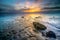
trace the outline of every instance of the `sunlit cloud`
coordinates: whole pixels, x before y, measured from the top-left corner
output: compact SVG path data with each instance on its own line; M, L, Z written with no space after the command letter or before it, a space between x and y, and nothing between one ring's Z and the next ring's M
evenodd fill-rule
M34 3L36 2L31 3L30 1L27 1L23 4L19 3L15 5L15 9L18 10L23 9L27 9L22 11L24 12L38 12L43 11L40 9L42 9L41 5L38 3Z
M19 3L17 4L15 4L14 8L17 10L19 10L25 7L21 4Z

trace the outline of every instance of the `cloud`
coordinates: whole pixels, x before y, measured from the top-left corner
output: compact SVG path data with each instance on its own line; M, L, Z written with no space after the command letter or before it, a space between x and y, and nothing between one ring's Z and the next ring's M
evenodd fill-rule
M8 5L4 4L0 4L0 12L6 12L7 11L15 9L13 7L13 6Z

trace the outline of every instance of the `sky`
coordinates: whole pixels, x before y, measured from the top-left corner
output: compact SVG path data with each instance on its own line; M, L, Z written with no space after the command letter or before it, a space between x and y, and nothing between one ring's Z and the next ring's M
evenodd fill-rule
M38 5L41 7L49 7L47 8L52 7L56 7L60 9L60 0L0 0L0 7L1 5L0 9L2 6L2 8L6 8L10 7L12 10L12 6L14 8L19 8L17 9L21 8L19 9L24 8L28 6L31 6L33 3L35 5L36 3L36 7Z
M10 5L15 5L17 3L22 3L22 4L27 0L0 0L0 3ZM32 0L29 1L32 2Z
M0 3L5 4L11 5L15 5L17 3L23 3L27 1L31 2L29 3L33 2L37 2L43 4L49 4L54 5L52 4L57 5L55 4L59 5L60 4L60 0L0 0Z

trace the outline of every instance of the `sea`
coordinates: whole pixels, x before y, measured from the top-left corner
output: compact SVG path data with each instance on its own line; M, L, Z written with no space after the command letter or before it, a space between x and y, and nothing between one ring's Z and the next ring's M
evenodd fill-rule
M17 20L21 20L20 18L23 18L26 19L27 18L27 20L29 20L33 22L33 21L36 21L41 23L44 24L45 26L47 26L47 30L50 30L56 33L57 39L60 40L60 11L49 11L49 12L47 11L47 12L38 12L38 13L23 13L22 11L21 13L15 13L15 14L11 13L9 15L8 13L0 13L0 32L1 32L12 27L14 28L13 23L12 22ZM27 21L29 23L29 21ZM2 37L1 35L0 37ZM18 25L17 26L15 25L17 27ZM17 21L18 22L18 21ZM21 22L20 23L21 23ZM10 24L10 25L9 24ZM25 24L24 25L25 25ZM1 33L0 34L1 34Z

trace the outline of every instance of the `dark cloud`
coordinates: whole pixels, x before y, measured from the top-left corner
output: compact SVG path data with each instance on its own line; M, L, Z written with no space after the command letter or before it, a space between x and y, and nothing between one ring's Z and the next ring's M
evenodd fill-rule
M0 4L0 11L3 11L10 10L14 9L13 6L4 4Z
M60 9L60 7L46 7L43 9Z
M45 5L50 6L60 6L60 0L48 0L50 1L44 0L47 1Z
M54 9L60 10L60 0L43 0L43 4L42 4L44 7L44 9L51 9L52 11L52 9L56 10Z

